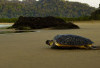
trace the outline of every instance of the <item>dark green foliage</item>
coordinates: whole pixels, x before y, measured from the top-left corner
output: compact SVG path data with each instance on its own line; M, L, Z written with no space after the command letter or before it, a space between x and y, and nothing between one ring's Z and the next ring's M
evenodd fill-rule
M19 17L18 21L16 21L12 27L16 29L23 30L31 29L35 29L48 28L62 29L78 29L80 28L76 25L70 22L67 22L60 18L52 17L53 16L45 17L21 17L23 16Z
M100 20L100 8L98 9L91 14L91 19L98 20Z
M61 17L57 17L55 18L60 18L66 21L87 21L91 20L91 17L89 16L84 16L86 17L81 17L73 18ZM0 23L13 23L17 21L19 19L17 18L0 18Z
M72 18L63 17L59 17L57 18L61 18L66 21L87 21L91 20L90 16L86 16L82 17Z
M20 16L30 16L34 17L32 16L37 17L49 16L64 17L69 17L67 18L72 17L89 16L94 10L95 12L95 8L89 6L89 5L76 2L71 2L60 0L39 0L41 1L36 1L31 3L27 2L28 3L22 2L0 2L0 18L18 18Z
M15 18L0 18L0 23L12 23L17 21L19 19Z

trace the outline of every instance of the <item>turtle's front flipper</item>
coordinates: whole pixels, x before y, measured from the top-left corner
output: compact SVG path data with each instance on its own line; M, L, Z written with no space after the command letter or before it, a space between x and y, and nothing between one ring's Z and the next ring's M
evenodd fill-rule
M60 48L55 44L54 40L53 42L51 48L55 49Z

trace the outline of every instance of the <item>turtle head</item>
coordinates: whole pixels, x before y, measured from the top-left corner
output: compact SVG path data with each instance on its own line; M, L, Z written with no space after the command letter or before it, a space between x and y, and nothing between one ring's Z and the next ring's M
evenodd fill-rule
M47 39L46 44L51 46L52 44L53 46L53 40L48 40Z

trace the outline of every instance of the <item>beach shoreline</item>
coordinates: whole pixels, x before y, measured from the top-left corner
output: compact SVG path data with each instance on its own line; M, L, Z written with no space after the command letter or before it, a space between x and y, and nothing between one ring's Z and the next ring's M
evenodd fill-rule
M82 36L91 39L94 43L94 45L99 46L100 46L100 23L75 23L81 28L79 29L70 29L52 30L38 29L33 31L40 31L38 32L34 32L18 33L0 34L0 68L75 68L79 67L80 68L100 68L100 50L82 50L77 49L73 50L61 49L52 49L47 45L45 43L46 40L50 40L54 38L53 37L59 34L72 34Z

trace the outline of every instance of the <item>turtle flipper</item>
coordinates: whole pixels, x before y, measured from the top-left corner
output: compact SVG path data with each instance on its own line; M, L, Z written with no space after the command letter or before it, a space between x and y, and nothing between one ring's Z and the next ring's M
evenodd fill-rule
M53 41L53 45L52 43L51 48L55 48L53 49L59 48Z
M99 47L95 46L91 46L91 49L96 50L100 49Z
M86 49L90 49L94 50L98 49L98 47L93 45L89 46L87 46Z

